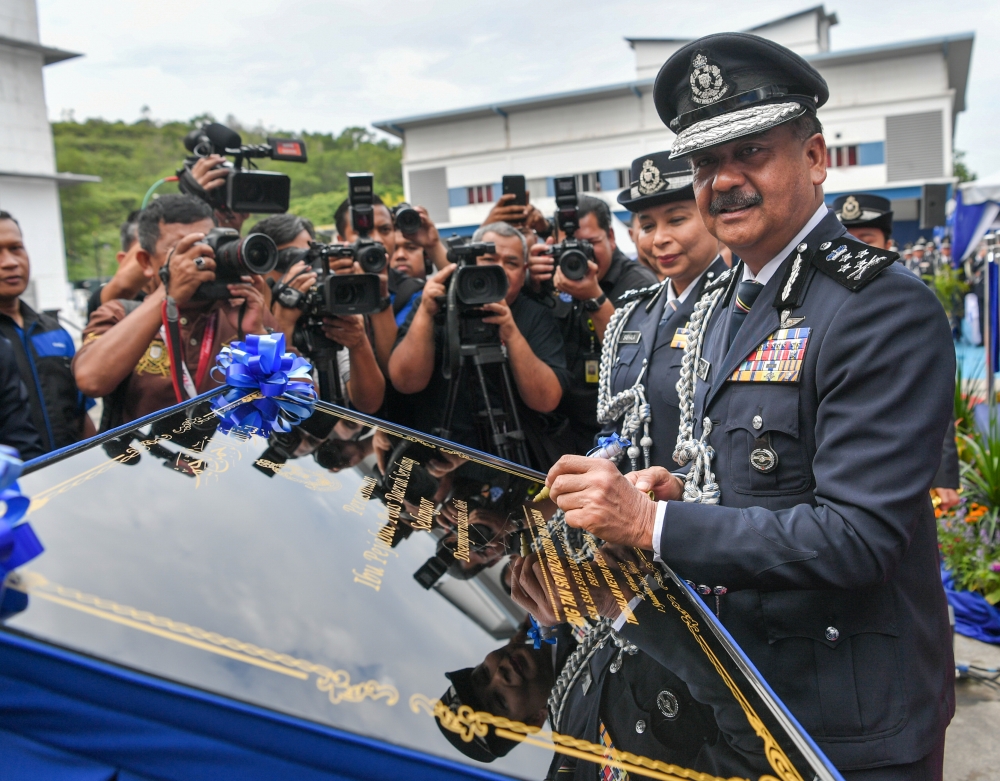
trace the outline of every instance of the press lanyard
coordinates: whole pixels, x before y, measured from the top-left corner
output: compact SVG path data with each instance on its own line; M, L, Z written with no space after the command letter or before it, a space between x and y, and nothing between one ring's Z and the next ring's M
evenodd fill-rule
M181 391L181 384L189 399L198 395L197 388L201 386L208 371L212 356L218 318L218 311L212 312L206 324L199 354L199 359L194 381L193 382L184 357L184 349L176 319L168 318L169 304L165 300L162 311L163 321L160 328L159 335L167 347L171 360L171 373L176 397L179 403L185 400ZM179 364L181 375L178 382L177 369L175 364Z

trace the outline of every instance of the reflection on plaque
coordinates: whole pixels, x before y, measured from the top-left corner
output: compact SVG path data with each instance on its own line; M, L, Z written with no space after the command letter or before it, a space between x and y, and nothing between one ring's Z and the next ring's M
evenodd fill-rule
M12 576L7 585L27 602L5 625L48 642L195 687L436 755L528 779L560 771L560 778L759 779L790 781L839 778L741 655L698 596L644 551L612 547L567 525L551 502L534 503L543 477L515 465L321 403L301 426L268 437L223 435L208 402L198 401L154 421L41 465L20 481L32 501L29 518L47 551ZM511 577L518 566L536 571L539 627L511 597Z

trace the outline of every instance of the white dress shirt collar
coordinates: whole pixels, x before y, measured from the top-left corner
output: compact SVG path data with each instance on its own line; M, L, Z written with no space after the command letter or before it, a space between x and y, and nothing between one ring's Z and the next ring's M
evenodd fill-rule
M743 281L754 280L765 286L784 260L790 255L794 248L806 238L826 216L829 210L825 203L821 203L812 217L792 240L772 259L755 276L744 262Z
M684 290L680 295L676 294L672 281L667 281L667 304L675 300L679 304L684 303L691 294L697 287L708 268L707 266Z

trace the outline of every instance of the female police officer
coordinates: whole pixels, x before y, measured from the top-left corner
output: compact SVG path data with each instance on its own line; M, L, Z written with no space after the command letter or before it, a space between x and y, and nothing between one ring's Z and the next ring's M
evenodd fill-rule
M631 166L631 185L618 196L619 203L636 214L638 245L663 283L624 294L609 324L601 356L597 418L605 425L602 436L617 430L632 443L622 470L674 465L672 456L679 426L679 404L676 388L686 341L686 325L703 286L728 268L719 254L719 242L706 230L694 199L691 171L686 162L669 161L669 150L637 158Z

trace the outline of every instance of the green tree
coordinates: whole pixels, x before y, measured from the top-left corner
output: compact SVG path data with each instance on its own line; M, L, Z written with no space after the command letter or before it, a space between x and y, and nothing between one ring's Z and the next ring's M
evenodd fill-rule
M69 276L72 281L97 276L96 252L100 252L100 269L105 276L111 272L113 252L98 249L103 243L118 247L118 228L130 211L139 207L148 188L159 179L174 175L186 154L182 140L189 131L213 117L204 114L185 122L156 123L144 118L132 124L93 119L82 122L68 121L52 123L58 170L102 176L102 183L84 184L60 189ZM402 198L401 147L379 139L363 128L346 128L339 135L296 133L242 127L230 120L230 125L242 135L244 143L264 143L267 135L292 136L305 140L309 160L304 164L256 160L262 169L282 171L291 177L291 209L321 225L332 224L334 211L346 195L346 172L351 171L373 171L377 192L391 204ZM175 184L161 185L158 194L178 191Z
M977 174L970 171L964 161L966 152L959 150L954 150L953 173L958 179L959 183L977 180Z

